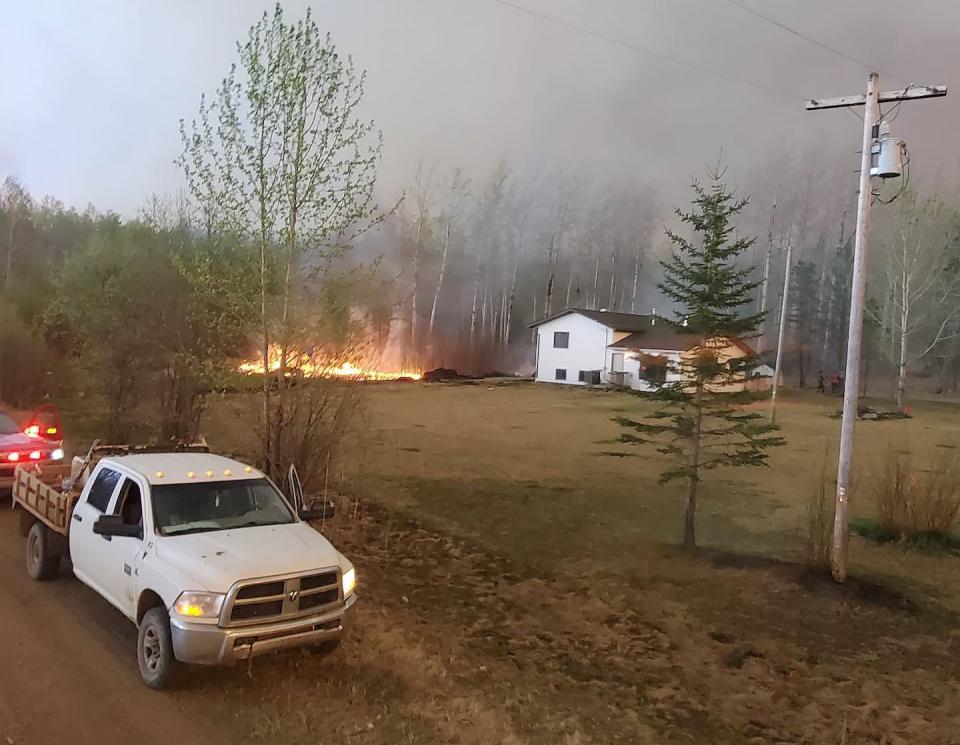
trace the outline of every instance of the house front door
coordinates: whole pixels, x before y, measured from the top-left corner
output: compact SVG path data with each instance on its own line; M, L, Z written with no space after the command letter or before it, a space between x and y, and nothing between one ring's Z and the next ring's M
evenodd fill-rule
M611 371L615 373L622 373L624 370L624 353L613 353L611 363Z

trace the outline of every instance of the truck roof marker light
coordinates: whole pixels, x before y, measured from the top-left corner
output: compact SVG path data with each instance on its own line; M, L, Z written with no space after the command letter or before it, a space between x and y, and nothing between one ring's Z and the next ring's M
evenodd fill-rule
M38 450L34 450L29 453L29 458L32 460L40 460L41 458L41 452Z
M214 473L212 470L207 470L204 474L208 477L213 477Z
M232 472L230 469L225 469L223 472L224 477L228 477L232 476Z
M251 473L253 472L253 468L250 466L246 466L243 470L247 473Z
M195 476L195 472L191 471L188 471L186 474L187 477L191 479L193 479Z
M157 479L162 479L164 476L164 472L162 471L157 471L155 475Z
M39 424L33 423L24 428L23 433L28 437L35 439L39 437L40 432L40 428Z
M6 459L11 462L19 461L20 456L19 452L11 452L7 454Z

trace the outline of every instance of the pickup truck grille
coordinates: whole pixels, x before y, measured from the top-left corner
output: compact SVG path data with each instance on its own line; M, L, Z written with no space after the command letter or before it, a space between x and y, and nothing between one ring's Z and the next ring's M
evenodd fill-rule
M340 572L336 568L305 574L259 581L255 580L241 583L228 597L225 617L227 625L244 625L284 620L315 613L327 606L333 606L340 601Z

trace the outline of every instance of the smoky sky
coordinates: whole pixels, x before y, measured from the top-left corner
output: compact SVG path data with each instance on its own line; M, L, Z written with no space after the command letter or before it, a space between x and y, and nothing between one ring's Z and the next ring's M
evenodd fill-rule
M728 82L515 10L492 0L317 0L311 4L317 22L369 74L364 114L375 119L385 138L381 188L386 195L410 183L418 161L427 160L443 168L457 164L481 176L502 159L533 173L559 169L601 177L632 178L658 186L669 203L722 151L733 180L770 158L824 151L857 167L860 125L848 111L805 112L803 98L861 93L868 70L767 23L726 0L514 0L525 7L769 90ZM2 0L0 173L15 173L34 195L52 194L81 209L89 203L132 216L150 193L173 193L182 186L173 162L180 149L178 120L193 116L202 92L212 93L235 57L235 43L272 3L249 0ZM953 84L960 61L960 4L954 0L745 0L751 7L899 78L880 77L884 91L912 82ZM922 182L951 181L960 159L956 134L960 88L945 99L904 104L894 124L894 133L908 140L914 176ZM301 16L306 2L284 2L288 21Z

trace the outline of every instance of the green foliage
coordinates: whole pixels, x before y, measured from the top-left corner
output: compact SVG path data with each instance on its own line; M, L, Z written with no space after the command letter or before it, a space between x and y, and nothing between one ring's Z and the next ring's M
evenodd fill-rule
M788 319L791 326L795 343L801 387L806 384L806 377L809 370L809 359L812 346L816 337L818 314L818 269L814 263L800 260L793 269L793 286L790 291L791 305Z
M373 198L382 139L371 121L359 117L366 79L319 28L309 10L301 20L288 22L279 3L272 14L266 13L237 48L238 58L211 99L201 98L198 116L189 126L180 122L184 150L178 161L207 237L213 242L235 239L255 247L258 254L259 344L262 355L279 354L279 370L263 377L260 429L263 467L279 481L291 461L296 461L302 473L313 469L302 461L300 443L320 414L311 407L329 407L328 397L293 397L289 372L306 359L320 367L341 363L346 350L355 348L357 297L347 295L359 273L345 261L352 239L383 220Z
M253 266L254 254L243 247L217 245L195 238L185 225L169 228L133 221L114 230L96 232L85 249L72 256L65 265L54 300L46 314L47 328L71 340L74 353L108 406L107 436L120 440L128 438L137 402L153 389L160 400L160 435L165 438L189 440L197 436L204 395L221 382L233 359L244 354L255 309L256 274Z
M829 337L834 369L842 370L845 366L850 308L850 292L852 277L853 253L853 238L852 236L837 248L836 255L832 263L831 272L828 282L829 304L831 311L829 322ZM830 372L824 371L829 376Z
M694 350L681 356L681 363L671 365L672 379L657 384L653 397L664 405L645 421L620 416L614 420L629 431L621 436L622 443L653 446L671 462L660 474L661 484L679 479L686 481L688 502L683 538L684 546L695 546L695 518L697 487L705 472L719 467L766 466L769 448L784 444L772 426L758 413L742 408L755 397L748 391L738 391L754 358L726 358L725 348L756 329L763 315L742 312L757 285L748 279L749 271L738 267L736 262L753 243L753 238L734 237L733 220L746 205L746 200L737 198L722 181L722 173L714 171L707 189L695 181L693 207L690 212L676 211L681 221L691 227L696 237L692 241L672 231L666 232L675 247L672 257L662 263L664 278L659 287L676 304L677 330L695 337Z
M97 231L86 250L70 257L65 264L55 296L47 312L48 324L67 329L75 342L75 350L87 375L107 403L106 437L117 440L126 439L143 378L159 365L158 349L153 340L158 329L157 300L170 279L169 273L149 245L150 233L139 225L114 231Z
M904 534L883 525L880 521L860 516L850 521L850 528L852 532L867 540L879 543L896 543L905 547L928 553L960 553L960 537L953 533L945 533L938 531L923 531L915 533Z

